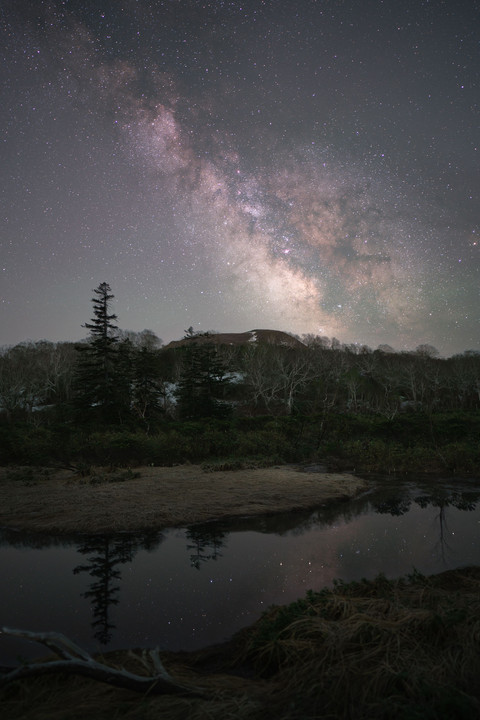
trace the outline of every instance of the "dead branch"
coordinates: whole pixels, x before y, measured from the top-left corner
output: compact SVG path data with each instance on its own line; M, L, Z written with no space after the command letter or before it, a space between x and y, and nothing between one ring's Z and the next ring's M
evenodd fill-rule
M118 687L142 693L148 692L155 694L173 694L194 697L205 697L204 693L198 688L185 686L177 682L166 670L161 660L158 648L151 650L144 650L140 659L147 671L153 666L155 674L150 676L138 675L124 669L116 669L95 660L92 656L62 634L54 632L46 632L42 633L2 627L1 632L13 636L23 638L37 642L45 646L62 659L23 665L16 668L0 676L0 687L12 681L33 676L37 676L59 672L70 674L79 674Z

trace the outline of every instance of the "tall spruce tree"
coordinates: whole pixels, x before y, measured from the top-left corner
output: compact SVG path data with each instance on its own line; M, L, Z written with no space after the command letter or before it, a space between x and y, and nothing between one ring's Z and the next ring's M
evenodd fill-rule
M84 327L89 330L89 337L86 343L77 346L79 356L77 366L75 404L82 420L96 419L104 423L122 422L130 406L128 382L121 382L125 376L124 367L124 353L118 352L118 327L114 323L117 319L116 315L109 312L114 297L108 284L104 281L94 290L95 296L92 300L93 306L93 317L89 323L85 323Z

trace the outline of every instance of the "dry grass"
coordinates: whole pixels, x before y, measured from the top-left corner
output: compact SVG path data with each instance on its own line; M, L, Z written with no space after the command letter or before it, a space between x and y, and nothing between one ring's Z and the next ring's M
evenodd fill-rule
M240 677L223 673L202 673L193 666L202 662L202 653L181 654L179 658L167 655L163 662L170 673L180 681L204 689L208 695L208 699L195 699L176 696L157 696L147 693L141 695L77 676L55 675L15 682L0 692L0 707L3 717L14 720L106 720L121 718L127 720L183 720L187 718L196 720L245 718L263 720L266 694L265 689L268 685L265 681L246 680ZM133 672L141 674L145 669L134 652L109 654L101 659L113 666L122 666Z
M254 626L239 633L229 644L194 653L165 654L163 658L168 671L183 683L203 688L209 696L207 700L141 695L114 689L87 679L57 676L19 681L4 690L0 697L2 716L14 720L141 720L210 720L303 720L344 718L350 720L469 720L480 716L480 568L467 568L427 578L418 575L392 582L380 577L371 582L339 584L332 590L306 594L306 598L284 607L271 609ZM136 673L142 666L134 654L118 653L106 656L112 665L122 664Z
M312 594L286 608L273 609L253 627L245 651L245 658L252 662L260 675L277 680L282 689L277 698L279 717L297 717L291 712L294 706L301 717L369 719L378 718L479 718L480 716L480 567L444 573L429 579L416 575L406 580L389 581L382 577L373 582L338 584L335 589ZM288 706L290 710L285 714L282 709Z
M0 470L0 526L26 530L59 533L83 532L87 533L129 531L180 526L217 519L313 508L329 501L351 498L366 486L364 481L347 474L317 474L301 472L285 466L267 468L206 473L199 466L183 465L175 467L158 467L136 468L140 476L124 479L103 469L95 469L91 475L84 477L65 470L46 474L29 470L22 482L22 472L13 473L5 469Z

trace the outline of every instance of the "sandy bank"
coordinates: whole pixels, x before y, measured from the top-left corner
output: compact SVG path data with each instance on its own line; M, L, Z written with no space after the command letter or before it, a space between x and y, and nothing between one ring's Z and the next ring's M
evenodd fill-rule
M103 471L98 471L96 482L89 477L83 478L65 470L52 472L46 477L39 472L29 479L23 479L20 471L0 469L0 526L12 528L53 533L129 531L187 525L226 517L247 516L312 508L329 502L349 499L366 487L365 481L349 474L307 473L288 466L223 472L206 473L198 466L184 465L175 467L147 467L136 469L141 476L119 481L120 474L112 475Z

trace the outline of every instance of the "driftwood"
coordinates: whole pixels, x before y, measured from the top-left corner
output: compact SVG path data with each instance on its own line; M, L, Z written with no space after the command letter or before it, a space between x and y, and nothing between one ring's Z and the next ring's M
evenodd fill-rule
M153 665L154 675L146 676L138 675L124 669L116 669L95 660L92 656L61 633L51 632L42 633L1 627L2 633L38 642L53 651L61 659L22 665L0 676L0 687L12 681L28 677L56 673L78 674L122 688L142 693L183 695L193 697L205 697L204 693L198 688L185 686L175 680L166 670L161 660L158 648L143 651L141 656L134 655L150 673Z

